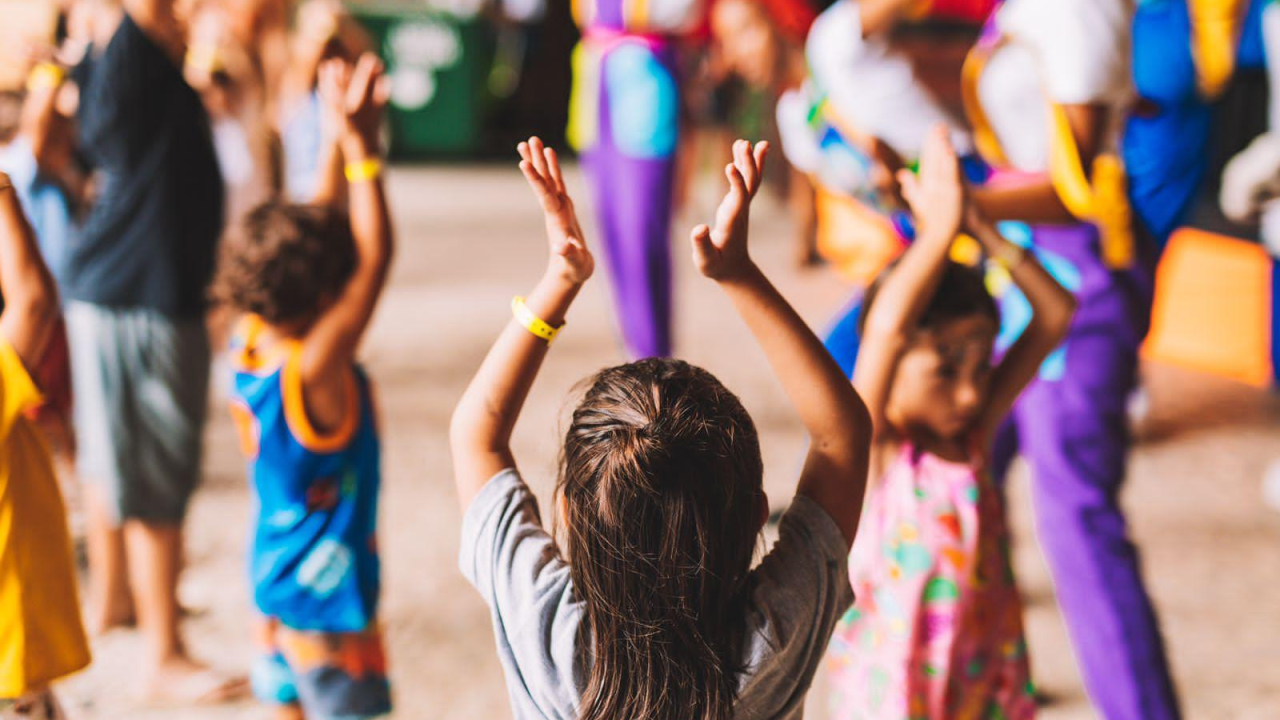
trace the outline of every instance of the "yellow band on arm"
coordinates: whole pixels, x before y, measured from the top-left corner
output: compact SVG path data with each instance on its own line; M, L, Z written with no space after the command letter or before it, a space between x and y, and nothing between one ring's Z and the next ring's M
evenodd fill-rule
M345 164L344 173L346 178L349 183L359 183L373 180L380 176L382 172L382 161L373 158Z
M553 327L538 317L526 306L524 297L517 296L512 299L512 309L513 315L517 322L535 336L545 340L549 343L554 339L562 327Z
M26 87L30 91L52 87L58 87L66 77L66 70L56 63L48 62L39 62L32 70L28 77Z

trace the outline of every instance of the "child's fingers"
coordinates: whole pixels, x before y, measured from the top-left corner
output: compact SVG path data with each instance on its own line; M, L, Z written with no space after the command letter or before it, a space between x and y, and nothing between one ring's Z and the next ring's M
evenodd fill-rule
M761 141L756 144L754 150L754 159L759 179L763 177L765 169L765 164L770 146L767 141Z
M529 160L522 160L519 165L522 172L533 189L538 198L545 206L550 199L550 191L544 178L538 174Z
M731 187L731 192L737 193L745 195L747 191L746 183L739 169L734 164L730 164L725 167L725 172Z
M521 141L517 146L517 150L522 160L531 161L529 153L529 147L527 142Z
M709 227L705 224L700 224L692 229L691 234L691 242L694 252L695 260L709 258L715 253L715 248L711 238Z
M907 202L909 206L915 209L916 200L918 193L918 185L919 181L915 174L907 169L902 169L897 172L896 177L900 186L902 196Z
M746 167L747 163L749 143L743 139L739 139L734 142L733 149L733 163L740 173L745 175L747 171Z
M753 196L759 185L761 180L761 168L755 156L754 147L750 141L744 141L743 154L744 179L747 181L747 189Z
M545 148L544 153L550 172L550 177L558 192L567 196L567 193L558 159L557 153L551 148Z
M385 75L380 75L377 81L374 89L373 98L376 106L380 108L386 107L389 102L392 86L390 77Z
M529 139L530 157L536 171L545 178L549 178L549 172L546 165L546 159L544 155L544 145L539 137L534 136Z

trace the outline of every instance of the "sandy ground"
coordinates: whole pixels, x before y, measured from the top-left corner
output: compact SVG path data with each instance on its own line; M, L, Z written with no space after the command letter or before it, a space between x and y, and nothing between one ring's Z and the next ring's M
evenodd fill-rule
M448 414L496 332L507 319L509 298L534 283L546 258L539 214L515 167L397 169L389 186L401 242L394 275L362 352L378 388L384 447L381 541L385 564L384 612L397 708L394 718L470 719L510 717L485 607L455 569L460 515L454 495L446 439ZM1134 459L1124 499L1164 626L1189 718L1280 718L1280 514L1261 503L1259 480L1267 462L1280 457L1280 401L1257 390L1168 368L1147 367L1153 410ZM180 595L196 612L188 631L194 653L223 669L243 672L250 661L250 605L243 564L249 508L242 464L223 402L218 401L208 429L206 477L189 519L189 564ZM792 492L803 443L797 420L749 335L715 287L694 275L682 243L692 216L677 228L678 346L682 356L711 370L742 396L762 434L768 488L775 504L784 505ZM525 475L544 501L550 491L556 444L576 381L603 366L620 362L603 272L580 298L531 398L514 442ZM1011 511L1016 532L1016 565L1025 593L1035 676L1047 699L1042 718L1059 720L1094 717L1079 679L1043 561L1033 538L1027 477L1020 469L1012 480ZM265 710L250 703L219 708L147 710L130 701L140 661L140 644L135 633L117 631L95 641L96 664L61 687L71 711L82 720L187 718L201 720L267 717ZM800 272L790 266L787 227L780 203L761 200L754 218L755 252L760 262L815 327L822 327L848 292L828 270ZM700 219L710 219L714 187L697 201ZM822 685L810 697L811 717L823 717ZM584 186L575 171L570 182L586 206Z

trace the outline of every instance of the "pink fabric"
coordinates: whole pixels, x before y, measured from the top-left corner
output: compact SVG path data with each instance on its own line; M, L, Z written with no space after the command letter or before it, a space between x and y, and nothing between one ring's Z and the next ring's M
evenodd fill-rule
M969 464L946 461L906 445L868 500L850 559L851 582L858 600L838 625L828 654L832 720L977 719L1025 720L1036 715L1019 599L1008 558L1008 540L1001 497L986 472L978 473Z

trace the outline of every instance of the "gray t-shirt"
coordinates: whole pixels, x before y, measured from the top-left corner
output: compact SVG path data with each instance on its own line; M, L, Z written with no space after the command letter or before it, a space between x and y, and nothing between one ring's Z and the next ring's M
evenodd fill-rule
M462 572L490 605L498 650L516 720L575 720L589 671L590 638L584 624L585 607L574 591L567 565L549 534L541 526L536 500L516 471L508 468L491 479L476 497L464 516L459 564ZM755 586L745 616L744 672L740 679L735 718L794 720L802 717L804 698L838 619L854 601L847 570L847 547L838 526L818 504L798 495L780 523L778 543L753 572Z

